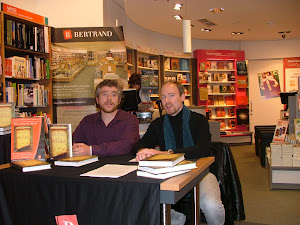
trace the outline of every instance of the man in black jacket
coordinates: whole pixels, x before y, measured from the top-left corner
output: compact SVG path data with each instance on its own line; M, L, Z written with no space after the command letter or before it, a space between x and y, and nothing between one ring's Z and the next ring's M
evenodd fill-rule
M166 112L166 115L162 116L151 123L146 133L133 148L133 153L136 154L136 159L139 161L152 155L160 154L185 153L185 159L206 157L209 156L211 143L211 135L209 131L209 125L207 119L203 115L190 111L183 103L185 98L184 87L178 82L169 81L164 83L161 89L161 99L163 107ZM225 212L224 207L221 201L220 190L218 182L216 178L213 174L209 173L200 183L200 207L204 213L206 220L209 225L222 225L225 221ZM159 146L160 150L153 149L157 146Z

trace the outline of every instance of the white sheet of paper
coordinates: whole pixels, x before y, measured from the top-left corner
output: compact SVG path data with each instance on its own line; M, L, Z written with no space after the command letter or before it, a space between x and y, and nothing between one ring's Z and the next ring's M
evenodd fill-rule
M129 165L123 165L111 164L107 164L103 166L80 175L81 176L98 177L102 177L117 178L125 175L135 170L137 170L137 166Z

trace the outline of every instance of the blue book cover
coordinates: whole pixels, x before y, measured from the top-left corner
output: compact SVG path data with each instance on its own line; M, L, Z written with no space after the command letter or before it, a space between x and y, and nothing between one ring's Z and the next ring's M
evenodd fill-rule
M189 67L189 59L180 59L180 70L185 71L189 71L190 70Z

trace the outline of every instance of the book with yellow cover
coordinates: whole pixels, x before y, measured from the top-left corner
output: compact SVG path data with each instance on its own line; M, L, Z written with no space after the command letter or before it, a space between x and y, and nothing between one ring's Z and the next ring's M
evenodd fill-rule
M49 155L50 159L55 159L55 160L63 158L68 158L73 156L72 151L72 133L71 124L50 124L49 127L49 138L50 150Z
M157 167L151 166L153 167L147 166L138 166L138 170L148 172L154 174L160 174L172 172L186 170L194 169L197 168L196 163L195 161L183 160L176 165L172 167Z
M71 166L78 167L83 165L90 164L90 163L98 161L98 156L92 155L90 156L77 156L68 158L64 158L56 161L55 160L54 165L61 166Z
M51 164L44 161L33 159L32 160L28 160L12 161L10 162L11 166L12 166L23 171L24 172L36 171L41 170L51 169Z
M45 131L44 126L43 117L28 117L26 118L12 118L11 129L11 161L18 160L25 160L32 159L45 160Z
M14 116L14 104L12 103L0 103L0 130L1 131L5 130L6 129L1 129L2 128L10 127L11 125L11 120Z
M168 167L169 166L173 166L184 160L184 153L179 153L175 154L159 154L153 155L143 160L139 161L139 166L159 166L164 167L164 166Z

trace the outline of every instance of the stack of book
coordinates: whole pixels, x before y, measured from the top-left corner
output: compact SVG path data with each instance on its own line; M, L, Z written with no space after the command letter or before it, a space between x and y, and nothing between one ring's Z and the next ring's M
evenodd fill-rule
M151 156L143 160L139 161L137 176L141 176L146 177L160 179L165 179L181 174L191 171L191 169L193 169L197 168L196 163L197 162L185 160L184 157L184 153L179 153L177 154L159 154Z
M293 148L293 166L296 167L300 167L300 146L296 145L294 145Z

